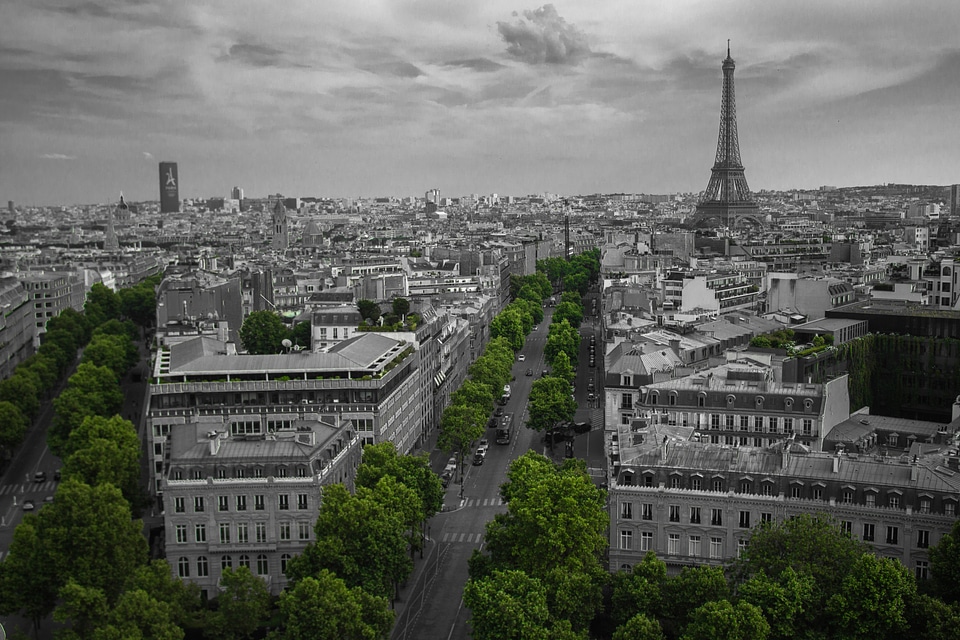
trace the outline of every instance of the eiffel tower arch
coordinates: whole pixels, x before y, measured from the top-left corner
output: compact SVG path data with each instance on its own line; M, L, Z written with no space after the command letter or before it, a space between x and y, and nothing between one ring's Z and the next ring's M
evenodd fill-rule
M763 227L764 223L757 204L747 184L740 155L737 127L734 80L735 63L730 54L730 48L728 39L727 57L722 61L723 82L720 121L717 151L709 182L699 201L692 222L695 228L737 227L747 225Z

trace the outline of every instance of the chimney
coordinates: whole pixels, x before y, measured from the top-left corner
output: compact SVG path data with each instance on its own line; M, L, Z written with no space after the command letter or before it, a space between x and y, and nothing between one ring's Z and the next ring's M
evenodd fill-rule
M667 456L667 451L668 439L666 435L664 435L662 440L660 454L661 461L665 461Z
M839 472L841 461L840 453L839 452L833 456L832 463L832 471L835 475Z
M681 339L671 338L669 342L670 347L676 355L680 356L680 349Z
M911 462L910 467L910 479L913 483L918 480L918 456L914 455Z
M787 466L789 458L790 439L785 439L782 444L781 451L781 468L784 470Z
M216 456L219 450L220 446L220 435L217 431L212 431L207 434L209 445L209 452L211 456Z

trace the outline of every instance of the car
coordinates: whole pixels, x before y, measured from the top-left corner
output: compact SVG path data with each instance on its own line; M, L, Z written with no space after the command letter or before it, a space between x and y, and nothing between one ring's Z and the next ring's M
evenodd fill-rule
M32 511L36 509L34 501L28 499L23 501L22 505L23 511Z
M479 443L479 447L486 449L489 445L488 441L486 438L482 438Z
M546 369L545 368L542 372L542 376L540 377L547 377L549 374L548 370Z
M520 362L524 362L526 358L525 355L526 354L522 354L518 355L518 361Z
M503 415L504 411L502 406L498 406L495 410L494 414L496 417L500 417Z
M539 329L539 325L535 325L532 327L532 331L538 331Z
M596 398L595 394L591 392L592 393L588 393L587 396L588 401L592 401L596 399Z
M61 479L61 471L62 470L58 469L54 471L54 480L59 482Z
M525 375L528 376L533 376L533 370L532 368L528 368Z
M487 426L488 428L492 428L496 427L497 423L497 419L495 416L491 416L488 421Z
M38 483L46 481L46 471L36 471L34 475L34 482Z
M482 454L478 451L475 455L473 459L473 465L475 466L479 466L483 464L484 459L484 455Z
M595 360L591 358L589 362L589 366L591 367L595 367Z
M51 494L44 497L43 502L46 503L53 503L54 501L54 495Z

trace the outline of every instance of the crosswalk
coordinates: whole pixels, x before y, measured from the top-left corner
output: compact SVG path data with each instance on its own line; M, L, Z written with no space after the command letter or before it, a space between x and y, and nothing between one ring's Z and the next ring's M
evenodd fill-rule
M446 543L461 543L478 544L483 540L483 533L453 532L447 532L442 535L441 542Z
M487 498L483 499L475 498L467 498L463 506L466 507L497 506L501 506L505 504L502 498Z
M28 494L45 493L49 494L55 492L57 481L50 480L40 483L33 482L7 485L0 486L0 495L17 495L25 493Z

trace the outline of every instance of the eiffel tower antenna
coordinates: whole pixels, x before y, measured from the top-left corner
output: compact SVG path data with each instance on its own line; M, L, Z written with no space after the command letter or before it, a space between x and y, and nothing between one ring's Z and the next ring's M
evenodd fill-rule
M734 79L735 63L730 54L730 39L727 43L727 56L722 62L723 81L719 132L716 156L710 179L697 207L695 219L697 226L735 226L745 216L759 224L758 207L747 184L740 155L737 126Z

